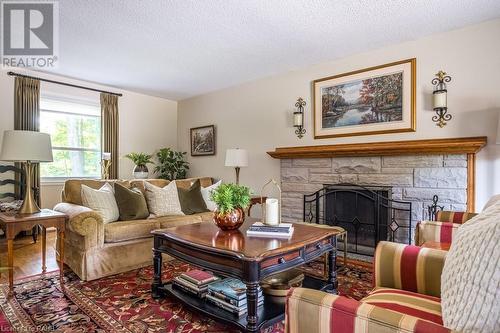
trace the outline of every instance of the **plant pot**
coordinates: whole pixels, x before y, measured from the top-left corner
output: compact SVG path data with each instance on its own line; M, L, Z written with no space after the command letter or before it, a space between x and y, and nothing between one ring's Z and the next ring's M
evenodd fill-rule
M136 179L147 179L148 177L149 172L147 166L145 165L136 165L133 170L133 177Z
M213 221L220 229L225 231L238 229L243 223L245 219L245 214L242 208L237 208L232 211L225 214L221 214L216 210L214 213Z

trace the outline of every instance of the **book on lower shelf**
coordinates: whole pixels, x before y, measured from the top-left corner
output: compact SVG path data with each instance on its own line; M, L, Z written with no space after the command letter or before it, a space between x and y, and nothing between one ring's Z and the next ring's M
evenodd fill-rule
M219 278L212 274L212 273L200 270L191 270L193 271L186 272L176 277L172 280L172 284L176 287L191 294L195 295L200 298L204 298L206 296L208 289L208 284L215 281L219 280Z
M240 316L246 313L247 311L246 285L241 280L234 278L226 278L209 284L206 299L211 303L219 307L236 315ZM262 291L259 286L257 298L259 306L263 304L263 296Z
M283 237L290 237L293 233L294 229L293 224L289 223L281 223L277 225L273 226L269 226L261 222L257 222L251 225L246 232L248 236L260 236Z

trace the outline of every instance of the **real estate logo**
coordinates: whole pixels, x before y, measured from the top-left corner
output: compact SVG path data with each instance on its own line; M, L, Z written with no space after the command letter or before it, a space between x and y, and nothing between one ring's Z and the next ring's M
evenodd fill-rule
M1 38L1 53L2 67L56 68L58 61L59 17L58 2L54 1L1 1L1 25L2 29Z

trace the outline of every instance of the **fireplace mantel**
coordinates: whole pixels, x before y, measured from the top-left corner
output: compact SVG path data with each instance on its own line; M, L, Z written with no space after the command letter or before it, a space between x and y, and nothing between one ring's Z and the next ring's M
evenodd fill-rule
M487 142L487 137L483 136L481 137L471 137L459 138L437 139L396 141L367 143L325 145L290 147L283 147L277 148L273 151L267 152L271 157L279 159L302 158L324 158L340 156L379 156L402 155L433 154L475 154L485 146Z
M410 155L443 155L466 154L467 158L467 211L475 211L475 167L476 153L480 151L487 143L487 137L483 136L481 137L473 137L419 140L396 141L368 143L326 145L293 147L281 147L267 153L272 157L278 159L300 159L323 158L348 157L385 156Z

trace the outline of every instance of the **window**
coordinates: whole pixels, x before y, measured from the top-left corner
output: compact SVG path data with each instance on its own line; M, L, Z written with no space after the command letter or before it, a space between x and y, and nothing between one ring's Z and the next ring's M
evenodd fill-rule
M46 96L41 96L40 103L40 131L51 135L54 162L48 163L41 163L41 177L46 180L55 180L59 178L68 178L72 177L83 178L99 178L101 174L101 127L100 104L92 102L59 98Z

